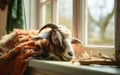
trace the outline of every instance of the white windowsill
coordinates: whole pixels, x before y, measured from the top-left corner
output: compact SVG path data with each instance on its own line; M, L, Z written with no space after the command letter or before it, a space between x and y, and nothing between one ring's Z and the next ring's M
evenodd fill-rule
M54 61L42 60L36 60L34 59L30 61L28 65L28 67L33 68L39 69L43 69L57 72L63 73L67 75L81 75L79 74L84 75L120 75L120 68L118 68L114 66L86 66L77 64L73 64L69 62L58 61Z

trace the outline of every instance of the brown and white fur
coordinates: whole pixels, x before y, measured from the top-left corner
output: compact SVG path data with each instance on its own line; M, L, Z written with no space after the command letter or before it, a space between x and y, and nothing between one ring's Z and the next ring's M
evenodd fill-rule
M72 37L71 32L70 30L63 26L59 25L52 24L48 24L44 26L43 26L39 32L40 33L36 36L32 38L37 41L41 39L45 40L44 41L44 44L40 44L40 47L46 51L47 51L50 57L49 58L53 57L52 58L54 59L59 60L69 61L73 59L74 57L74 51L72 47L72 43L81 43L81 41L77 39ZM43 31L45 31L43 30L47 28L51 28L51 30L47 32L45 32L41 34L40 32Z

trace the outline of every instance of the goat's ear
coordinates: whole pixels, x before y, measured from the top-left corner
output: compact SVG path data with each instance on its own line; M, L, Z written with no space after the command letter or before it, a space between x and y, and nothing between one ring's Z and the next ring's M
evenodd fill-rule
M56 30L53 30L51 35L51 39L53 43L53 44L62 46L62 36L60 32Z
M72 37L72 39L71 43L74 44L81 44L82 43L81 40L80 40L76 38Z

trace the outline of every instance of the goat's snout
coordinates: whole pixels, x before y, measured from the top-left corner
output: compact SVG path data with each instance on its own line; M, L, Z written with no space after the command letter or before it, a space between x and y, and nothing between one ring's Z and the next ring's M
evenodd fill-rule
M66 51L64 55L63 56L64 60L69 61L73 59L74 57L74 52L72 51Z
M73 52L71 51L69 51L68 54L69 56L73 56Z

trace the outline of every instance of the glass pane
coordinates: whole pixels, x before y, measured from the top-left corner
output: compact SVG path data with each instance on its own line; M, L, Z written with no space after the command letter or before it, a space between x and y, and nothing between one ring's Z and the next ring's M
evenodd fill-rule
M45 24L50 23L51 23L51 3L50 3L46 5L45 6Z
M59 24L66 25L66 27L70 28L71 30L72 26L72 4L73 4L72 0L58 0L59 7L58 5L59 9L58 8L59 12Z
M109 46L114 45L114 0L87 0L88 13L87 15L88 23L87 21L88 29L88 38L87 36L88 40L88 45L102 45Z

